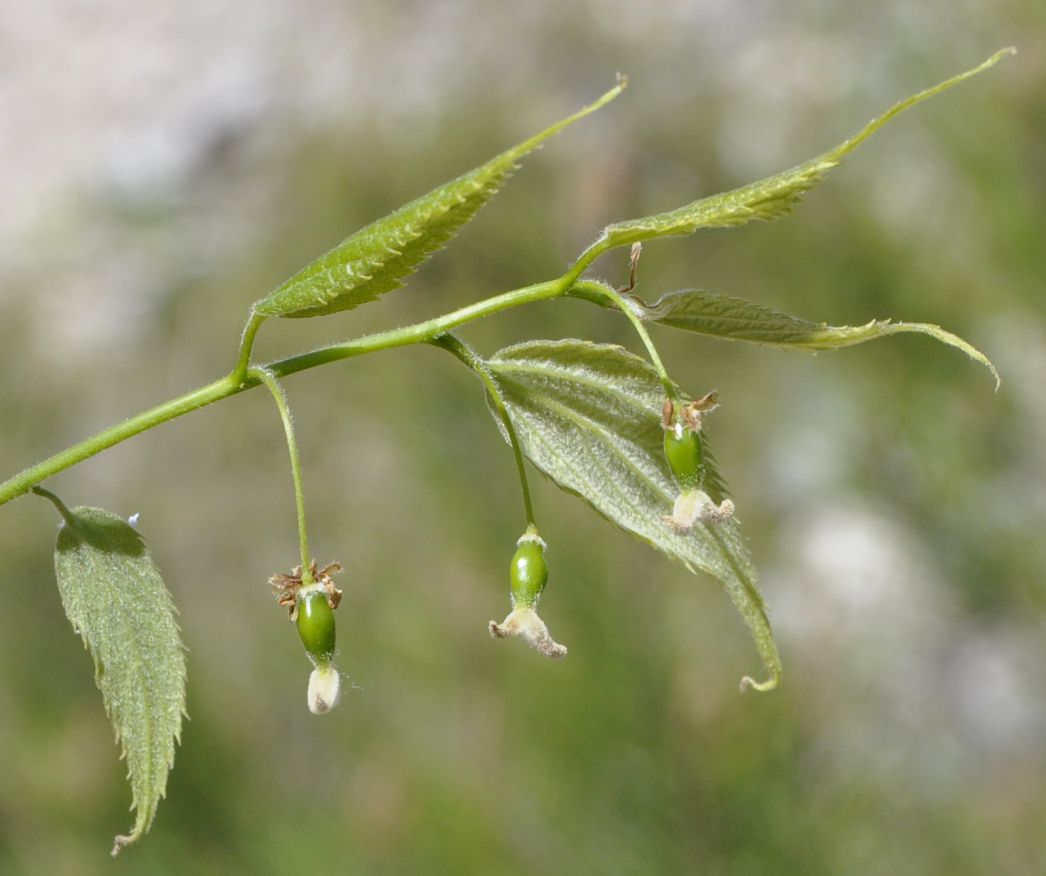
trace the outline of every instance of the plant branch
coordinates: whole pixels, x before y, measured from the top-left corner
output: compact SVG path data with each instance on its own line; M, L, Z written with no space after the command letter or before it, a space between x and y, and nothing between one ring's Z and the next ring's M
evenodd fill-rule
M0 505L26 493L34 486L54 475L123 441L163 423L237 393L241 387L230 377L224 377L110 427L83 441L64 450L8 479L0 485Z
M134 436L181 416L259 385L261 381L240 367L245 353L249 362L251 338L258 328L253 317L248 323L241 349L241 363L228 375L112 426L22 471L0 484L0 506L24 494L34 486L62 471ZM574 280L570 272L562 277L503 293L429 320L318 349L262 366L277 379L324 364L387 349L428 342L460 325L519 306L564 295Z
M500 389L483 360L474 353L469 347L449 333L436 338L430 343L449 352L462 362L480 377L485 386L508 436L514 455L521 488L525 514L528 527L537 530L522 449L517 434L511 420Z
M250 363L255 337L266 317L256 312L252 309L242 335L238 360L231 376L242 382L246 376Z
M600 303L599 298L610 302L626 316L644 345L666 393L666 397L673 400L678 400L678 392L676 386L668 375L655 346L640 318L623 295L609 286L596 281L579 281L572 286L571 294L586 300L595 300Z
M31 490L31 492L48 500L53 504L60 514L67 525L73 528L77 526L76 521L72 513L60 498L54 493L39 486L34 486Z
M249 369L244 376L248 376L262 383L270 390L279 412L284 429L290 459L296 506L301 558L301 581L306 586L313 583L310 567L311 554L309 550L304 501L303 480L300 459L293 422L286 395L282 386L271 372L264 368L257 367Z

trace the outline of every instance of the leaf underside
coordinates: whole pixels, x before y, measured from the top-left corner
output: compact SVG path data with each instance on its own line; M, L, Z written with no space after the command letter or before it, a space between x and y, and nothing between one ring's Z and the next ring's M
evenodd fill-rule
M743 341L792 350L811 352L832 351L901 333L920 333L957 349L990 370L998 389L1000 377L992 362L982 353L962 338L933 324L874 320L859 326L834 326L798 318L761 304L730 296L694 290L682 290L666 294L651 305L633 297L628 299L629 308L641 319L681 330L727 340ZM608 306L614 306L612 301L599 290L607 287L595 281L585 281L576 285L571 294Z
M526 457L562 488L581 497L607 519L685 565L691 572L701 569L721 581L751 631L770 676L769 688L780 680L781 666L762 597L757 588L755 571L746 551L736 519L712 527L698 523L688 535L676 534L664 521L678 493L663 456L660 414L665 392L651 365L619 347L577 340L528 342L503 349L486 362L500 390ZM705 489L718 501L724 489L710 457Z
M65 613L94 659L97 683L128 769L136 820L129 835L116 837L113 854L148 831L166 787L167 775L172 766L185 708L186 661L170 595L140 535L123 518L100 509L81 506L68 512L58 536L55 557L56 576Z
M1015 53L1016 49L1008 48L998 52L978 66L898 102L851 137L819 156L790 169L730 191L703 198L673 210L642 218L615 223L605 228L597 244L601 251L659 237L689 234L703 227L733 227L754 220L772 220L789 213L805 192L817 184L851 152L886 123L905 110L958 84L988 69L1004 57Z
M437 188L356 232L336 247L308 265L255 305L254 312L263 316L292 317L312 317L352 309L398 287L426 258L445 245L499 189L517 166L518 161L555 134L609 102L623 90L623 82L594 103L467 173Z

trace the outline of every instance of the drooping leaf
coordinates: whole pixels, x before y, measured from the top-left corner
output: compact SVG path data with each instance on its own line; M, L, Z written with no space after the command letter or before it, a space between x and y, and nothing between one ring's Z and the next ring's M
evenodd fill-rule
M731 227L755 220L773 220L789 212L805 192L818 183L850 153L887 122L905 110L991 67L1001 59L1016 52L1012 47L998 52L978 66L899 102L870 122L856 134L820 156L785 171L727 192L700 199L674 210L638 219L608 225L595 245L600 251L658 237L689 234L702 227Z
M94 658L97 683L127 766L136 820L130 834L115 838L113 854L140 837L151 826L173 762L185 707L186 662L171 597L140 535L124 519L98 508L80 507L70 510L56 502L65 519L57 539L55 558L56 575L63 606L72 625Z
M516 167L519 160L555 134L603 106L618 95L626 85L625 80L592 104L458 178L439 187L358 231L324 255L312 262L255 305L253 310L262 316L311 317L352 309L398 287L424 260L448 242L498 190Z
M683 290L666 294L653 304L647 304L636 298L627 299L630 307L640 319L691 332L729 340L740 340L788 349L814 352L831 351L900 333L921 333L958 349L990 370L998 387L1001 379L992 362L982 353L963 339L933 324L873 320L861 326L835 326L810 321L789 315L764 305L729 296L695 290ZM594 281L577 283L571 294L611 307L611 300L601 293L602 284Z
M685 565L691 571L702 570L721 581L751 631L771 678L759 688L775 687L782 671L756 576L735 519L715 525L696 524L688 534L677 534L664 522L678 493L663 456L660 414L665 392L651 365L619 347L576 340L528 342L503 349L487 361L527 457L562 488L580 496L607 519ZM723 487L714 469L706 478L706 488L718 501Z

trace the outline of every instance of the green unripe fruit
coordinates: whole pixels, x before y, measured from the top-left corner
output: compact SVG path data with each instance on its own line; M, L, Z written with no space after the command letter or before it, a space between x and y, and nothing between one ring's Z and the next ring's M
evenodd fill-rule
M298 632L305 649L312 660L317 663L328 663L334 654L336 641L334 616L325 593L317 590L299 593L297 606L298 610L296 622Z
M512 559L510 568L511 592L514 607L527 607L535 605L547 582L548 576L547 565L544 558L544 546L539 539L526 539L520 543Z
M670 468L679 487L684 491L696 489L700 486L703 476L702 440L700 433L678 424L664 432L664 452Z

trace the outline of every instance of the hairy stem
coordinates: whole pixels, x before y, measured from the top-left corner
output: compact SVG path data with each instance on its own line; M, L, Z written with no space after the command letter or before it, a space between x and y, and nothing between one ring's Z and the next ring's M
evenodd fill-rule
M163 423L237 393L240 389L237 382L230 377L226 377L178 397L113 426L30 467L0 484L0 505L28 492L31 488L46 479L106 449Z
M241 382L246 378L252 354L255 337L266 317L257 313L252 309L242 334L239 354L237 362L231 376Z
M624 296L612 288L601 283L586 281L575 282L572 290L578 297L591 299L594 295L613 303L629 320L646 349L652 364L656 371L668 398L676 401L678 393L661 360L657 350L644 325Z
M260 323L252 319L245 330L240 362L229 375L148 410L104 430L24 470L0 484L0 505L19 497L44 480L127 439L178 417L260 385L260 379L240 367L245 354L249 362L251 340ZM460 325L519 306L564 295L575 279L570 272L562 277L507 292L467 306L447 314L408 326L374 334L274 362L263 367L277 379L324 364L387 349L428 342Z
M500 390L485 363L466 345L451 334L444 334L430 343L448 351L478 375L484 384L508 435L515 459L522 495L527 526L536 532L536 525L522 449Z
M39 486L34 486L31 491L36 495L38 495L50 501L55 507L64 520L66 525L76 529L76 521L71 512L61 499L54 493Z
M245 375L257 380L269 389L276 403L284 429L290 459L296 506L301 559L301 581L306 586L313 583L310 567L310 559L304 502L303 480L300 459L293 422L286 395L280 383L268 369L255 367L248 370Z

